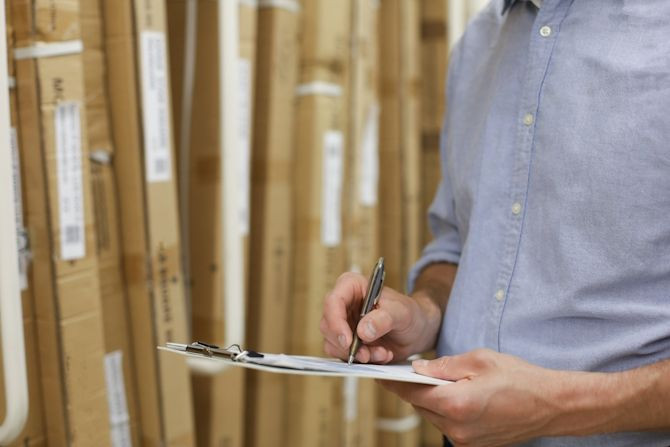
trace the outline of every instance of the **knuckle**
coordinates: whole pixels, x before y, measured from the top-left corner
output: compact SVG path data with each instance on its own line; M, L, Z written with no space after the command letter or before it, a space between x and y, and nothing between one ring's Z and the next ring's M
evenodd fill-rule
M460 395L458 396L454 396L444 401L444 413L449 416L449 418L459 422L464 422L470 420L474 409L474 403L472 399L467 396Z
M450 429L448 433L448 437L456 444L461 445L465 445L469 444L471 440L471 436L468 430L462 427L457 426Z

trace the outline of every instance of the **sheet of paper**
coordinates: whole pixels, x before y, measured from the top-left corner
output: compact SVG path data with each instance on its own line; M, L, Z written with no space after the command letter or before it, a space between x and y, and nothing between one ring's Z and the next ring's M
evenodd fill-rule
M213 358L197 354L159 346L160 349L191 357L204 358L214 362L225 362L237 366L276 373L304 375L314 375L340 377L356 377L398 381L432 385L442 385L452 383L448 381L421 375L414 372L409 362L389 365L361 364L356 364L349 365L342 360L327 358L264 353L262 358L247 357L244 361L234 361L219 357Z

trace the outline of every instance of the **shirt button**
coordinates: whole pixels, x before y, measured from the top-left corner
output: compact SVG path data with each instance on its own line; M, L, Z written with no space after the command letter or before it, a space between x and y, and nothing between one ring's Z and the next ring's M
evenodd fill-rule
M505 296L503 289L498 289L495 294L495 299L498 301L502 301L504 298L504 294Z
M552 30L550 26L546 25L544 26L542 26L539 31L541 36L544 37L549 37L551 34Z
M527 126L528 126L532 125L534 121L534 116L532 115L534 114L528 113L524 116L523 121L523 123Z
M512 205L512 212L514 215L518 215L521 211L522 209L522 205L519 203L517 202Z

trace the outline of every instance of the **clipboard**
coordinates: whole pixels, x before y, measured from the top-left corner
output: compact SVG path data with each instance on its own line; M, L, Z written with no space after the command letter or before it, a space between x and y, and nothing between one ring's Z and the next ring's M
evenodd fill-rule
M231 365L273 373L299 375L335 377L354 377L405 382L429 385L445 385L453 382L432 377L420 375L413 370L410 362L406 362L384 365L355 363L350 365L340 359L280 354L264 353L243 349L238 345L233 345L227 348L221 348L215 345L201 342L195 342L190 344L168 343L164 346L158 346L159 350L171 352L178 355L203 359L208 359L213 362L224 362Z

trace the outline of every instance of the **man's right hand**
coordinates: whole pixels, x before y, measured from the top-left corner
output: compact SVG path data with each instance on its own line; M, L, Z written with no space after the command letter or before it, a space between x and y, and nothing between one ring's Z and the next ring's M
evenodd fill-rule
M409 297L387 287L382 292L376 308L360 320L357 327L357 333L363 343L359 349L355 359L361 362L385 363L405 359L411 355L433 349L440 326L442 313L439 306L426 296ZM334 288L326 297L320 327L324 340L325 354L347 360L349 355L349 349L353 339L352 330L358 321L362 302L365 296L368 280L362 275L354 273L345 273L338 279Z

